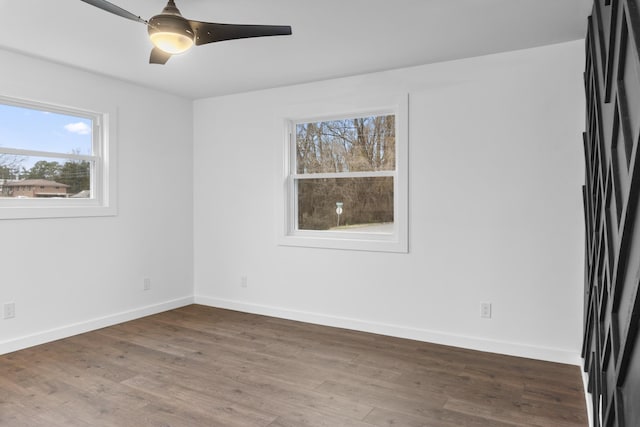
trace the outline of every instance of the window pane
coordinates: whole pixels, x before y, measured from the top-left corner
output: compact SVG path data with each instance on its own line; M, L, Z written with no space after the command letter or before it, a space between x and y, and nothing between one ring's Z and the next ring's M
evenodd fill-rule
M296 124L296 170L298 174L313 173L324 173L391 170L395 170L395 115L386 115L382 116L369 116L349 119L304 123Z
M41 198L45 197L72 198L91 198L90 181L92 166L91 162L67 159L0 155L0 196L6 198Z
M91 119L29 108L0 104L0 149L4 147L18 149L53 152L57 153L91 155L92 151L93 124Z
M325 230L358 232L393 233L394 212L393 177L368 177L366 178L309 179L297 180L298 220L298 230Z

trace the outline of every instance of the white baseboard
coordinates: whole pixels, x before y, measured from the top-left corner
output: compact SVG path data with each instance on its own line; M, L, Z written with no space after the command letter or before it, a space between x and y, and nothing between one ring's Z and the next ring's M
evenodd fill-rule
M127 311L92 319L85 321L48 330L34 334L0 342L0 355L12 352L45 343L83 333L154 314L185 306L194 303L193 297L182 298L142 307Z
M201 296L195 295L194 303L215 307L281 318L328 326L374 333L378 334L470 349L547 361L576 365L581 365L581 358L579 353L568 350L542 347L452 334L436 331L336 316L300 311L277 307L254 304L238 301Z
M37 345L128 321L195 303L215 307L275 317L322 325L373 333L476 350L581 366L581 359L579 354L572 351L458 335L423 329L330 315L294 310L278 307L254 304L238 301L200 296L182 298L89 320L37 333L0 342L0 355Z

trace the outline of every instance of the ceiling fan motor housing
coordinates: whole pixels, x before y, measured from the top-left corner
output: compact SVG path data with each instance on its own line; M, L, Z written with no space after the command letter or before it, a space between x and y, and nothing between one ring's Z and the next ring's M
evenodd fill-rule
M189 23L180 13L173 0L169 0L161 14L153 16L148 23L148 33L153 44L160 49L171 54L176 54L184 52L193 46L195 37L194 32Z

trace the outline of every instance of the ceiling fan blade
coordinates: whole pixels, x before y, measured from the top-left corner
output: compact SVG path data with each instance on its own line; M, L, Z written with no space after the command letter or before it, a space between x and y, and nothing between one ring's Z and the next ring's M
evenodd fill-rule
M228 40L257 37L287 35L291 35L292 31L290 26L258 25L248 25L228 24L212 23L188 20L195 34L195 44L198 45Z
M134 14L111 3L105 0L80 0L86 3L121 17L146 24L148 24L148 22L139 16L134 15Z
M172 55L156 47L152 49L150 56L149 63L152 64L159 64L164 65Z

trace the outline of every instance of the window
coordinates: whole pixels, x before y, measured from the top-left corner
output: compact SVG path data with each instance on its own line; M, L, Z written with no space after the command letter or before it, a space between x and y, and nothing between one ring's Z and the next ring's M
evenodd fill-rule
M401 252L408 252L407 197L407 148L407 97L392 96L348 101L350 109L343 108L346 101L299 107L285 117L286 130L282 189L282 226L279 244L299 246L344 249Z
M113 215L115 211L113 145L108 138L113 123L112 114L96 112L4 97L0 97L0 219Z

